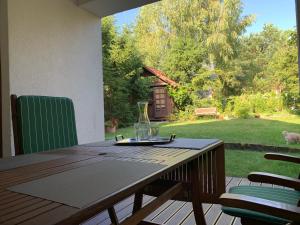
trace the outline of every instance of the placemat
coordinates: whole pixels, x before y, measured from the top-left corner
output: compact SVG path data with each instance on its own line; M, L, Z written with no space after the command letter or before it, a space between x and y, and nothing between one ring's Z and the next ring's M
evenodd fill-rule
M176 139L172 142L168 144L158 145L153 145L153 147L168 148L175 148L192 149L201 150L209 145L213 144L219 141L218 139L193 139L180 138Z
M101 141L92 143L83 144L78 146L78 147L82 146L91 147L109 147L114 145L115 141L113 140L109 140L105 141Z
M66 157L62 155L46 154L28 154L26 155L20 155L12 157L1 159L0 160L0 171L3 171L16 168L30 165L38 163L44 162L61 158Z
M110 160L103 160L103 161L79 168L57 174L8 188L8 190L33 196L61 203L78 208L81 208L88 205L97 200L100 200L107 196L124 188L129 185L131 185L143 178L154 173L166 166L159 164L141 162Z

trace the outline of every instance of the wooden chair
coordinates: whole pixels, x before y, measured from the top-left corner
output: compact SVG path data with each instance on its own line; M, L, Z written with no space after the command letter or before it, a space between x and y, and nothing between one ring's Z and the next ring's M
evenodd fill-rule
M46 151L54 149L73 146L78 144L74 108L72 100L68 98L62 97L38 96L21 96L11 95L11 101L12 117L15 151L16 155L21 154L30 154L30 153Z
M278 188L258 186L238 186L230 188L229 193L223 194L220 198L220 202L222 205L223 212L232 216L241 217L241 223L244 225L258 225L289 224L293 225L300 224L300 179L296 179L288 177L267 173L259 173L255 172L249 174L248 179L253 182L260 182L283 186L287 188ZM287 161L290 162L300 164L300 158L282 154L269 153L265 155L266 159Z
M28 154L36 152L46 151L54 149L73 146L78 144L76 128L74 106L72 100L68 98L62 97L38 96L22 96L18 97L15 95L11 95L11 100L12 118L14 137L15 151L16 155L21 154ZM115 211L113 207L107 209L112 223L116 224L117 219Z

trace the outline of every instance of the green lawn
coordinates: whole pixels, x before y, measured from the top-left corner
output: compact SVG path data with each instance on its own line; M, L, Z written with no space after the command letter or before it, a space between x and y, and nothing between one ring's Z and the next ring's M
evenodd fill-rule
M286 145L281 133L285 130L287 131L300 133L300 116L286 115L279 115L260 119L244 119L222 120L201 120L186 122L182 122L164 123L160 124L160 136L168 136L174 132L178 137L197 138L216 138L221 139L228 143L247 143L290 147L299 148L299 153L293 153L300 157L300 144L294 144ZM226 150L226 175L244 177L251 171L262 171L275 173L295 177L297 177L299 173L299 166L288 163L266 160L263 157L264 153L262 152L239 150ZM118 129L117 134L121 134L127 137L134 137L133 127ZM113 138L116 134L107 134L105 138L109 139Z
M174 132L178 137L199 138L216 138L221 139L228 143L241 143L270 145L281 146L287 146L282 136L282 131L286 130L287 131L300 133L300 116L288 115L283 115L285 116L270 117L262 119L243 119L221 120L201 120L185 122L162 123L160 126L160 136L168 136ZM126 137L134 137L133 127L118 129L117 133L125 136ZM300 148L300 144L290 144L289 147ZM106 138L110 139L114 137L114 134L107 134Z
M297 178L300 171L299 169L299 165L292 163L277 161L264 159L265 152L248 151L242 150L226 150L225 154L226 162L226 175L228 176L245 177L251 172L257 171L274 173L278 174L292 177ZM300 152L298 153L289 153L287 154L298 156L300 157Z

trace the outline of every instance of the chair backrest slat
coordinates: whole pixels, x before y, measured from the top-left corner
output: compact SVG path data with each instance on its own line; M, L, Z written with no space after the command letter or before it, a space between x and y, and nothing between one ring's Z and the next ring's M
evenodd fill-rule
M54 149L73 146L78 144L77 137L74 107L72 100L68 98L62 97L38 96L19 96L16 101L16 106L18 137L19 144L22 154L28 154L38 152L46 151Z

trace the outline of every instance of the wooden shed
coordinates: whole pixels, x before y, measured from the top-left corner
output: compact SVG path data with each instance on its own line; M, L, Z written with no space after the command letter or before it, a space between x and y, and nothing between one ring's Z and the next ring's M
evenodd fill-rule
M174 87L172 88L176 88L178 85L176 82L167 77L167 75L163 73L163 72L151 67L145 66L143 69L143 74L141 75L145 77L154 76L155 78L151 86L152 89L150 97L149 102L148 112L150 120L154 120L159 121L166 120L168 117L173 111L174 107L174 103L171 97L168 95L167 88L168 85Z

